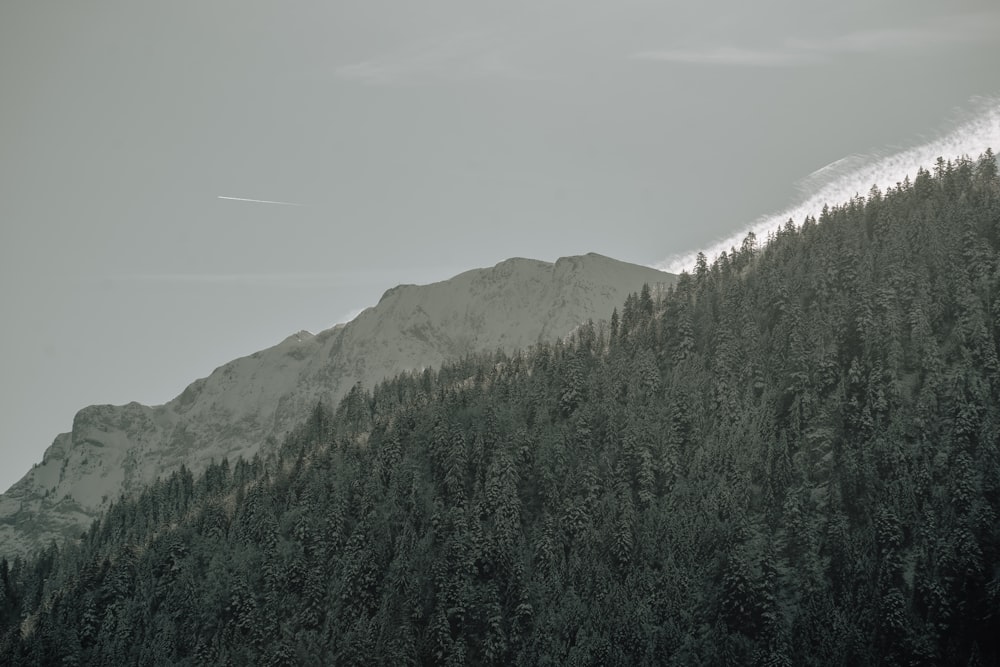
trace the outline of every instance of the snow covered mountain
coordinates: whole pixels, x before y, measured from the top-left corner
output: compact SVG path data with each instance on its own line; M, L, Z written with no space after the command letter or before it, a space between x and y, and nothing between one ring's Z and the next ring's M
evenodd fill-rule
M669 284L673 275L593 254L563 258L553 263L517 258L426 286L401 285L387 291L376 306L366 309L352 321L314 335L303 330L270 348L230 362L188 386L178 397L162 405L87 406L76 414L71 432L58 435L40 462L0 497L0 555L24 554L55 539L78 536L109 503L184 465L198 473L213 460L254 455L270 437L275 443L321 400L336 402L357 382L368 387L401 371L431 367L473 351L511 350L563 336L585 320L605 318L642 284Z

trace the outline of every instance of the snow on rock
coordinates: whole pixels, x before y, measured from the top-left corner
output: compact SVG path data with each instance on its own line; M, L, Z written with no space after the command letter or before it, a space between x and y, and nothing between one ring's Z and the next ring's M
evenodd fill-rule
M441 282L425 285L401 285L386 291L377 305L361 312L355 319L314 335L304 330L291 335L275 346L229 362L188 386L180 395L163 405L90 406L77 412L71 433L58 435L40 462L0 497L0 555L12 556L32 551L54 539L79 536L109 503L185 465L197 474L213 460L254 456L269 438L277 442L320 401L337 402L357 381L367 388L402 371L435 366L473 351L514 350L563 336L588 319L606 318L646 282L652 286L672 282L673 275L593 254L547 262L518 258L506 260L491 268L471 270Z

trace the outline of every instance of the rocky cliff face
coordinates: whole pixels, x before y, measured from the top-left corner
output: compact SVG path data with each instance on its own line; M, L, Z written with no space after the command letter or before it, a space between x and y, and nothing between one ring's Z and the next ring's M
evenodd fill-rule
M431 367L473 351L513 350L565 335L585 320L605 318L642 284L665 284L674 280L670 274L592 254L549 262L516 258L490 268L468 271L446 281L423 286L402 285L387 291L376 306L366 309L352 321L314 335L303 330L274 346L228 363L188 386L178 397L163 405L90 406L77 412L71 433L58 434L41 461L0 498L0 555L24 554L57 539L78 536L109 503L184 465L198 473L213 459L251 457L271 438L278 440L321 400L336 402L357 382L369 387L402 371Z

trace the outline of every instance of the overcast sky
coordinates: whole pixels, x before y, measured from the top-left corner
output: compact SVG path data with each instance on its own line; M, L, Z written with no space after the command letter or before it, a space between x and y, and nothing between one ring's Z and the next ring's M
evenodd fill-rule
M273 344L300 328L318 331L377 301L386 289L400 282L427 282L517 255L547 260L593 251L645 265L704 247L800 200L809 175L846 156L885 156L941 137L994 103L1000 91L1000 12L993 2L681 2L564 0L297 2L174 0L167 2L6 0L0 11L0 489L20 477L85 404L126 402L163 403L223 362ZM219 196L289 202L298 206L244 202Z

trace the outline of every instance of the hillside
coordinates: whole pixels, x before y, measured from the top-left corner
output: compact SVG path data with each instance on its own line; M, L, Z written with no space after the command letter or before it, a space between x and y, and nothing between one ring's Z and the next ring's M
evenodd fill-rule
M487 352L349 392L335 407L321 401L271 454L210 465L198 478L183 469L113 508L78 541L28 561L0 562L0 662L7 664L212 664L988 665L1000 662L1000 179L989 152L976 161L943 162L885 193L876 190L777 231L763 243L754 239L681 277L662 294L643 289L626 297L607 325L583 325L567 340L539 344L532 352Z
M41 461L0 498L0 554L12 556L47 544L49 540L76 537L121 493L131 494L183 465L198 474L213 460L252 456L305 418L318 401L337 402L356 382L367 388L402 371L435 366L473 352L518 349L561 336L589 319L607 318L628 293L646 284L670 283L672 275L593 254L547 262L516 258L430 285L402 285L387 291L376 306L366 309L352 321L314 335L304 330L265 350L230 362L187 387L178 397L162 405L89 406L75 416L72 431L57 436Z

